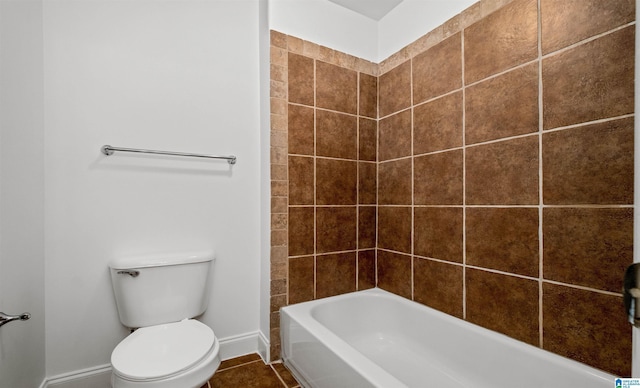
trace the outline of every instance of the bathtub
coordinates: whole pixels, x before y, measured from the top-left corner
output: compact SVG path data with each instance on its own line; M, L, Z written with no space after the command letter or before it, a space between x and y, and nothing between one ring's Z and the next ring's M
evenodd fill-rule
M480 388L517 387L521 388L580 387L613 387L615 376L467 322L377 288L284 307L281 311L282 358L285 364L304 387L332 388L343 387L377 387L384 388L407 387L467 387Z

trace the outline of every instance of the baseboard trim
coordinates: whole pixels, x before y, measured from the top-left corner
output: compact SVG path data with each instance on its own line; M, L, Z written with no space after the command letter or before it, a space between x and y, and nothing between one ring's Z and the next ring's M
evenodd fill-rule
M96 380L100 380L104 379L103 374L111 375L111 368L110 364L106 364L61 374L45 379L41 385L41 388L64 388L67 386L71 385L78 380L87 379Z
M91 386L92 387L102 387L106 378L105 374L109 375L108 379L110 382L111 368L110 364L106 364L61 374L44 379L39 388L71 388ZM258 353L265 362L268 362L268 355L269 343L265 336L260 331L256 331L219 339L220 347L220 356L222 360L229 359L252 353ZM78 382L83 379L82 385ZM104 387L109 388L111 383Z
M226 360L248 354L255 353L260 354L260 348L262 340L259 331L251 332L219 339L220 345L220 356L222 360Z
M258 353L266 364L271 362L270 357L270 341L265 336L262 331L258 331Z

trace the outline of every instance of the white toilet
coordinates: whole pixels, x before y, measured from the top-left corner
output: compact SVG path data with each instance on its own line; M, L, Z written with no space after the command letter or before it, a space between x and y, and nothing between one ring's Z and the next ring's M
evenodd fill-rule
M113 388L199 388L207 382L220 365L219 343L210 327L192 318L204 313L208 304L208 281L213 253L166 256L140 257L113 261L110 265L111 278L120 320L123 325L136 330L117 345L111 354L112 375L111 382Z

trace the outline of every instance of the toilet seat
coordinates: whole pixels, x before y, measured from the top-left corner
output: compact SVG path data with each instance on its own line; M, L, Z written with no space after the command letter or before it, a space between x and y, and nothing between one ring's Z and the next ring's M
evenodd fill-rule
M166 379L188 370L210 355L216 344L214 332L209 327L198 321L189 319L183 321L140 328L134 332L117 345L112 354L111 361L114 373L130 381L148 381Z

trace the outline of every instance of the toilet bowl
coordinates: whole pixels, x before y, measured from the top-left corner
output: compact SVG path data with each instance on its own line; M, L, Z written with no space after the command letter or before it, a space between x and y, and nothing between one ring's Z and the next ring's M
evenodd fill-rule
M219 343L212 330L207 326L195 320L188 319L177 323L164 324L138 329L117 345L111 356L112 374L112 388L199 388L207 382L220 365L219 350Z
M208 281L213 254L202 254L163 255L114 260L109 266L117 309L122 325L135 330L118 344L111 354L112 375L111 382L113 388L199 388L211 378L220 364L219 343L212 329L203 323L193 319L204 312L208 304Z

